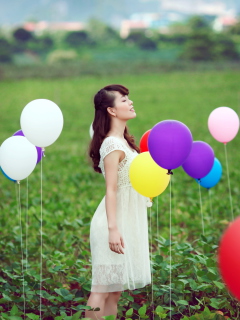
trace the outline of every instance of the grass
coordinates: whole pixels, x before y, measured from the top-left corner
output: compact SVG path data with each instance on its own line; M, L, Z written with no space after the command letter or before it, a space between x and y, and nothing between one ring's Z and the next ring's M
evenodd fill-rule
M61 79L39 79L7 80L0 82L1 101L0 144L20 128L20 114L25 105L34 99L43 98L51 100L58 104L64 114L64 128L58 140L52 145L46 148L46 156L43 161L43 278L51 278L51 282L45 281L45 287L49 293L62 286L72 290L74 281L80 284L79 291L81 304L85 305L91 282L91 261L89 241L89 229L91 218L105 193L104 179L101 175L94 172L87 160L87 149L90 141L89 128L93 118L93 96L102 87L111 83L119 83L129 87L130 93L137 115L136 119L130 121L128 125L138 144L143 133L154 126L157 122L168 119L179 120L188 126L192 133L194 141L201 140L210 144L223 167L222 179L211 191L212 210L210 210L209 194L207 190L201 188L205 231L205 239L202 235L202 231L198 185L194 180L185 174L181 167L174 170L172 190L172 240L175 244L172 261L182 263L182 271L176 267L173 271L176 277L185 269L194 270L181 256L181 244L192 246L199 244L201 253L206 258L208 253L212 260L216 253L216 247L220 238L231 218L224 150L224 145L213 139L208 130L207 122L210 111L221 106L227 106L239 113L239 101L240 93L239 84L240 76L238 71L223 71L193 72L149 73L140 75L128 74L73 77ZM0 180L1 213L0 218L1 229L0 239L2 250L0 254L2 271L1 276L7 280L7 269L12 276L15 268L21 275L21 233L16 195L16 185L1 175ZM28 205L28 246L29 262L37 289L39 267L40 245L39 229L40 223L40 164L28 178L28 204L27 203L27 179L22 181L20 187L22 215L22 223L25 223L26 206ZM159 277L160 270L170 266L165 264L169 257L169 252L164 246L165 240L169 238L169 188L155 200L151 212L152 221L150 237L152 241L151 249L156 263L154 284L163 286L169 284L168 273ZM238 216L240 210L238 206L240 169L239 165L240 155L237 151L240 146L239 135L227 145L234 215ZM204 306L214 310L221 310L234 319L237 315L237 304L233 297L229 298L226 290L222 288L220 293L215 291L215 299L221 299L218 294L224 296L225 307L214 303L210 300ZM183 305L180 313L175 309L175 319L192 315L198 310ZM165 292L158 292L155 287L155 303L167 307L168 301L164 297ZM130 293L121 298L122 302L120 310L122 317L130 300ZM184 299L194 306L194 301L191 295L196 291L192 285L191 294L186 291ZM205 298L214 299L206 289L199 289L202 295L198 297L202 302ZM45 315L57 314L58 309L49 309L45 303ZM150 304L151 287L142 290L148 297L146 303ZM28 296L29 310L35 310L36 306ZM13 300L23 311L19 292L19 300ZM216 267L214 280L221 282ZM60 302L68 312L69 308L64 299ZM8 301L9 307L9 311L13 301ZM26 230L22 229L24 240ZM199 309L203 311L203 305L199 305ZM162 256L166 261L155 257ZM234 306L232 314L230 305ZM157 227L157 217L160 223ZM160 282L165 277L165 283Z

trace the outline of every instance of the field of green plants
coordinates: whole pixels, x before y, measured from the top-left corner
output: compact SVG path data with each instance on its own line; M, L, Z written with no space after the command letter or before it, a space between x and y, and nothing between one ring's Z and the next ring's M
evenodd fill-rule
M202 209L204 225L204 235L202 227L199 185L180 168L173 170L171 201L171 261L170 256L170 196L169 187L158 197L153 199L153 206L148 212L149 220L149 237L153 283L144 288L132 291L124 290L119 302L118 315L119 319L205 319L239 319L240 309L239 303L226 288L220 276L217 263L217 252L221 236L228 225L232 221L224 149L224 145L213 139L208 130L207 122L210 111L221 106L227 106L239 113L240 97L240 76L238 71L179 72L132 75L125 70L125 74L85 76L75 78L7 80L0 82L1 102L0 133L0 144L20 128L20 117L22 110L29 101L42 98L54 101L61 108L64 118L64 127L59 139L52 145L46 148L45 156L42 161L43 175L43 255L42 284L40 288L40 255L41 251L40 228L41 199L40 194L40 163L35 169L28 179L22 180L20 186L0 175L0 319L40 319L40 289L42 294L41 305L41 319L49 320L74 319L84 318L84 311L91 287L91 261L89 235L91 218L105 193L105 186L103 176L93 171L86 152L90 141L89 128L94 116L93 95L106 84L117 83L127 86L137 114L136 118L129 121L128 127L138 143L143 133L151 128L158 122L169 119L179 120L188 126L193 135L193 139L205 141L211 145L223 168L223 174L221 180L210 192L201 187ZM240 140L238 135L227 147L234 218L240 215L239 203L240 158ZM20 191L21 211L17 200ZM107 320L114 319L108 315Z

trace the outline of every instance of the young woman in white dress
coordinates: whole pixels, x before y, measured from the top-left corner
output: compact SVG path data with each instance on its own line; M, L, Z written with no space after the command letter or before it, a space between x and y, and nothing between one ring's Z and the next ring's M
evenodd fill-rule
M93 125L94 132L89 149L89 154L95 171L103 174L106 185L106 194L99 205L93 216L90 227L90 243L92 258L92 288L87 304L93 308L99 307L101 311L85 311L85 317L93 319L101 319L102 316L117 315L117 305L122 291L141 288L151 283L148 234L147 205L148 198L141 195L132 188L128 175L130 164L140 151L134 142L134 137L130 135L126 126L127 121L136 117L136 113L133 106L133 102L128 98L129 90L121 85L109 85L98 91L94 98L95 114Z

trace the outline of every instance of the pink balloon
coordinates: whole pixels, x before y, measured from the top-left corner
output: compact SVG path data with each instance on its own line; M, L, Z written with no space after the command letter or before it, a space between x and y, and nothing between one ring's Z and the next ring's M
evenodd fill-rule
M232 109L228 107L223 107L225 106L214 109L209 116L208 121L208 127L211 134L216 140L225 144L230 141L237 135L239 128L239 118L236 112Z

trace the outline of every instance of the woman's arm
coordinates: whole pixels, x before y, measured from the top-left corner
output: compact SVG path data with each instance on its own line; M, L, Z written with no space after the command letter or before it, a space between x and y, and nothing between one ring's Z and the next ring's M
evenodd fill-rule
M106 179L106 195L105 199L106 203L106 209L108 222L108 226L109 230L112 229L116 229L117 227L116 216L116 203L117 189L118 167L119 162L125 157L125 155L123 151L119 150L115 150L107 155L104 159L105 181Z

